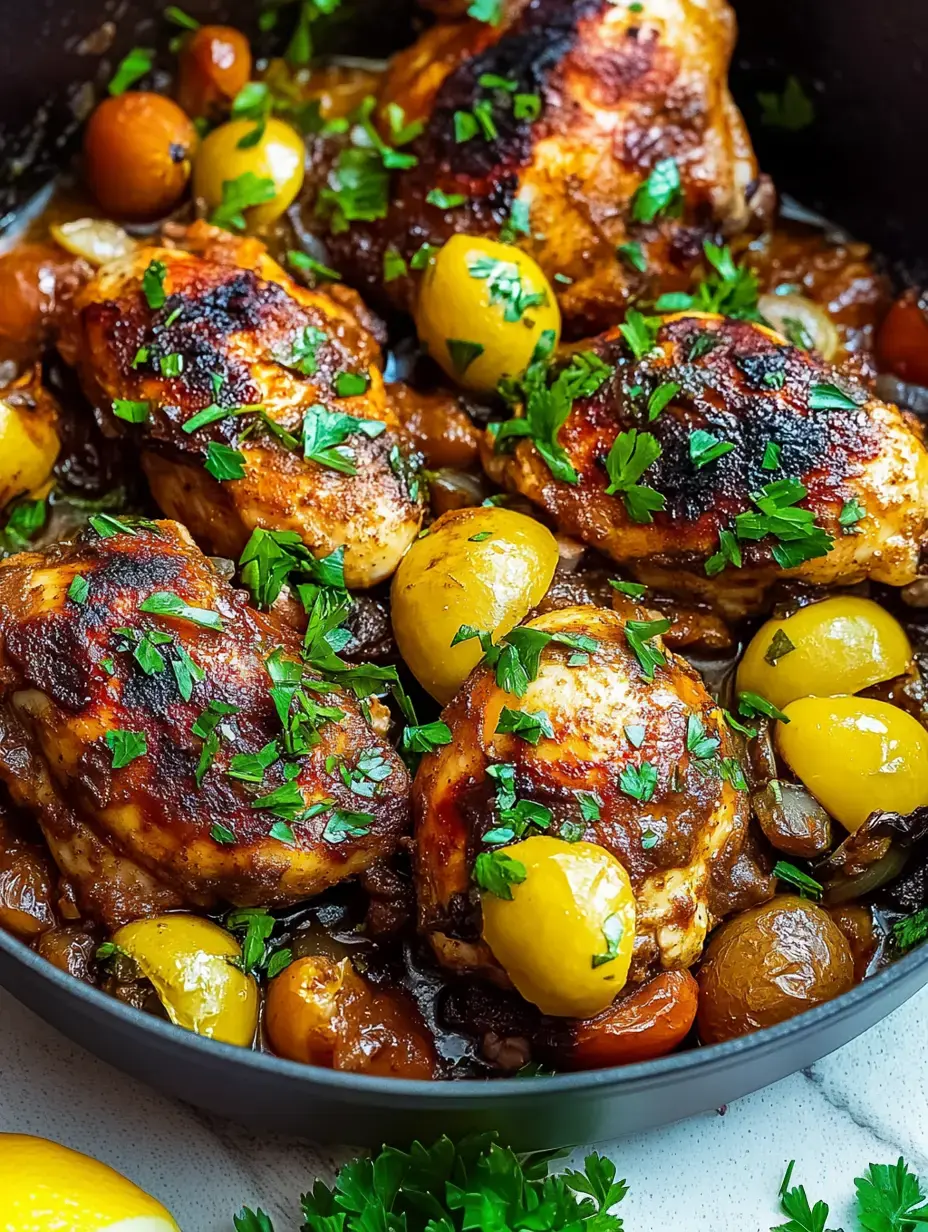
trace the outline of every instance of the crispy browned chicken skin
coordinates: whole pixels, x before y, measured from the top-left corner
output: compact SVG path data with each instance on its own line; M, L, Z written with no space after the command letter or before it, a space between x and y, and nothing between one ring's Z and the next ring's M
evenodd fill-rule
M694 669L670 652L650 681L626 640L626 621L617 614L593 607L573 607L551 612L527 625L542 632L590 636L599 644L586 665L569 666L570 649L552 644L543 651L538 675L519 700L500 689L491 668L477 668L442 715L452 734L452 742L422 760L413 788L420 923L442 963L461 969L477 969L501 979L492 955L480 937L479 897L470 877L483 835L500 824L498 784L487 767L513 765L515 797L545 806L554 814L549 832L555 834L564 823L582 825L582 837L611 851L628 871L637 900L636 940L630 982L638 984L661 968L686 968L698 959L708 930L728 905L734 882L755 902L769 895L769 878L744 864L749 816L748 797L732 759L737 751L730 731ZM555 736L533 745L516 735L495 732L503 706L547 714ZM646 763L658 773L652 797L644 803L621 789L620 772ZM583 822L577 792L595 793L601 802L599 821ZM704 734L709 743L696 744L693 732Z
M350 298L336 298L296 285L255 240L238 240L197 223L184 238L186 249L142 247L134 256L105 265L77 297L59 346L75 367L105 429L124 432L141 444L143 463L156 500L165 513L184 523L205 551L236 557L255 528L296 532L315 555L323 556L345 546L345 580L350 587L368 587L390 576L419 529L424 504L417 480L406 472L411 446L384 391L378 344ZM315 406L375 423L371 437L357 430L343 441L356 475L304 458L301 437L304 414ZM218 481L205 468L210 442L239 449L244 456L244 477ZM114 400L149 404L143 423L131 427L114 413ZM228 415L193 431L184 430L196 414L213 405L228 409ZM338 396L334 381L342 373L364 378L364 392ZM235 408L258 406L289 438L276 436L255 413L233 414ZM153 265L164 274L153 282L154 296L145 294L146 273Z
M388 218L355 224L331 241L339 267L368 296L383 291L408 309L415 294L414 276L383 284L383 255L391 246L409 260L424 242L439 244L456 232L498 238L516 200L529 209L531 233L516 240L534 255L556 287L569 332L575 337L613 324L629 301L684 284L705 238L739 234L770 210L773 194L759 174L744 123L728 92L727 71L735 36L734 15L725 0L653 0L642 11L610 0L532 0L510 6L500 27L473 20L437 24L393 61L378 99L383 117L391 104L402 107L406 123L425 122L425 131L405 150L416 156L417 166L394 173ZM634 221L632 200L655 166L674 158L682 181L682 199L651 222ZM472 112L491 105L494 136L456 140L455 114ZM540 99L538 118L515 118L515 94ZM448 210L425 200L432 189L467 196L464 203ZM646 272L616 255L618 245L640 243ZM479 84L487 74L510 84L507 90Z
M704 314L668 316L657 333L655 349L637 362L617 329L595 340L589 347L613 372L592 397L576 399L557 437L577 475L577 483L556 480L532 442L520 439L511 452L495 452L488 433L483 459L490 475L546 510L561 531L594 546L661 592L710 600L731 618L760 608L771 585L783 576L825 586L852 585L868 579L900 587L915 579L928 526L928 455L918 427L894 406L880 402L843 373L759 325ZM815 525L833 540L829 550L792 567L780 567L783 541L775 534L739 539L740 567L729 558L719 573L708 563L721 547L720 533L737 529L736 516L759 511L752 496L783 479L799 480L808 492L795 504L814 513ZM652 434L663 450L639 480L663 496L666 507L649 521L633 521L621 492L609 496L605 460L618 435L633 429ZM700 429L735 448L700 467L694 462L692 433ZM680 390L651 423L647 418L650 396L673 382ZM775 461L767 447L772 443L780 452Z
M130 919L185 905L270 905L296 902L366 868L390 852L407 825L409 777L392 748L369 728L352 697L338 690L304 691L305 698L342 714L317 720L318 742L302 754L288 757L268 661L300 664L298 636L248 607L244 596L222 581L182 528L167 521L104 537L89 529L78 541L12 557L0 563L0 775L15 802L34 815L82 910L113 928ZM385 769L375 790L363 798L344 784L338 767L352 772L362 754ZM229 774L235 755L256 754L276 740L281 756L252 782ZM204 628L190 619L140 610L155 595L174 595L223 629ZM289 814L257 802L289 783L292 772L297 802ZM184 654L194 663L188 701L181 692ZM338 809L370 816L345 830ZM132 759L119 766L125 737L106 733L131 733ZM215 716L211 734L192 730L205 714ZM285 830L271 828L289 817L293 842ZM302 707L299 694L290 702L290 717ZM300 817L315 804L324 804L316 816Z

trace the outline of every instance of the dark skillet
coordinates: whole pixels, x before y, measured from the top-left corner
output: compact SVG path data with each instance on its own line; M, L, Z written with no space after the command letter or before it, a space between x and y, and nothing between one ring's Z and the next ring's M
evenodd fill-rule
M59 971L0 930L0 983L32 1009L96 1055L172 1095L263 1129L301 1133L319 1140L367 1145L493 1127L520 1149L598 1140L649 1128L724 1104L809 1064L868 1029L928 982L928 948L916 950L843 996L771 1029L718 1045L623 1068L554 1077L436 1083L376 1079L301 1065L207 1041L139 1012ZM928 17L919 0L789 0L775 12L753 0L736 0L743 32L732 80L763 164L784 191L843 224L916 274L928 247L922 233L924 204L928 191L928 114L922 105L928 61ZM53 0L41 6L0 5L0 213L14 210L62 157L56 140L78 128L73 105L82 98L79 84L107 71L94 54L77 54L81 38L111 16L110 0ZM804 133L781 135L760 125L755 90L781 87L787 72L795 72L816 96L817 123ZM151 4L129 4L108 57L114 61L134 43L153 44L163 27ZM358 51L381 53L403 35L404 5L372 2L368 7L381 27ZM257 6L201 0L189 6L199 17L220 17L247 26Z

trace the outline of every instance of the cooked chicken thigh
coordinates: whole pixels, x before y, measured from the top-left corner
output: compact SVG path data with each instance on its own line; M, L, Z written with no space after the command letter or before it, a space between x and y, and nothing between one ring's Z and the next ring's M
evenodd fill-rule
M827 586L850 586L868 579L900 587L915 580L928 527L928 454L919 427L895 407L879 401L841 371L796 348L766 327L706 314L679 314L666 318L634 340L641 358L636 360L620 330L605 333L574 361L581 375L590 359L603 363L596 391L571 401L540 390L529 401L527 422L547 453L562 454L556 479L532 438L486 439L483 459L490 475L546 510L563 533L579 538L628 568L640 580L668 594L706 599L731 618L762 608L768 589L781 577Z
M353 309L354 303L297 286L254 239L238 241L197 223L186 239L193 251L147 246L131 257L105 265L78 296L60 342L63 355L73 363L105 429L137 439L153 494L165 513L182 521L205 551L236 557L255 528L296 532L314 554L323 557L344 546L346 584L367 588L388 577L419 530L424 504L410 446L385 392L376 340Z
M15 802L34 815L82 910L113 928L129 920L185 905L272 905L296 902L366 868L390 852L407 825L409 776L391 747L371 730L351 695L302 668L298 635L246 606L245 597L222 581L180 526L166 521L125 528L105 518L75 542L12 557L0 563L0 775Z
M629 983L638 984L662 968L686 968L698 959L707 933L735 880L750 899L752 881L758 900L769 894L769 879L757 869L745 872L749 804L732 734L694 669L663 648L660 636L601 608L574 606L529 621L527 629L592 638L598 645L586 662L571 666L572 649L550 642L542 652L537 675L519 699L503 691L490 667L478 667L442 715L452 733L451 743L423 759L413 787L420 922L442 964L502 977L480 933L479 898L470 878L485 833L500 826L504 782L500 768L515 767L510 786L517 798L543 806L553 814L546 832L557 835L565 824L578 827L574 836L604 846L625 866L635 893L637 912L636 938ZM498 733L503 706L546 715L554 734L533 744L517 735ZM593 793L600 803L598 820L584 820L578 793ZM643 662L653 652L659 661L651 680ZM644 637L645 655L638 658L632 649L635 636Z
M454 232L498 238L505 226L518 244L533 254L556 287L569 334L577 337L615 323L627 303L685 283L706 238L742 233L769 213L774 195L759 173L746 129L727 87L727 71L735 36L734 16L726 0L651 0L644 8L605 0L532 0L508 5L500 26L474 20L439 23L393 60L378 98L382 133L388 137L399 107L406 125L424 124L424 131L401 152L416 164L393 173L386 217L365 198L353 203L344 191L331 242L337 264L366 295L385 294L408 309L415 299L416 274L384 283L383 254L392 248L409 262L424 243L440 244ZM341 175L336 165L319 200L316 213L328 212Z

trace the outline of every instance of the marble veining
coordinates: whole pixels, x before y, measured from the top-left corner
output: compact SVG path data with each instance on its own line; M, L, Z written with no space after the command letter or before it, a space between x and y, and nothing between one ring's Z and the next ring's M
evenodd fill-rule
M811 1194L832 1204L831 1226L852 1228L853 1178L871 1162L893 1162L901 1154L928 1180L928 1051L925 1047L928 988L867 1034L811 1068L716 1113L598 1147L612 1156L632 1188L621 1209L629 1232L764 1232L777 1222L776 1193L786 1160L797 1158L795 1176ZM276 1232L298 1232L298 1198L317 1175L329 1179L346 1154L295 1141L257 1135L160 1096L78 1050L0 990L0 1129L42 1134L93 1154L125 1172L171 1208L184 1232L232 1232L232 1215L242 1203L261 1207L273 1217Z

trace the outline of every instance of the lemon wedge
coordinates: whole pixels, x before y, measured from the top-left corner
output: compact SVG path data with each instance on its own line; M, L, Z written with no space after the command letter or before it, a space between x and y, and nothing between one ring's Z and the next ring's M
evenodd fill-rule
M0 1232L179 1232L178 1225L164 1207L120 1174L101 1163L53 1142L27 1135L0 1133Z

